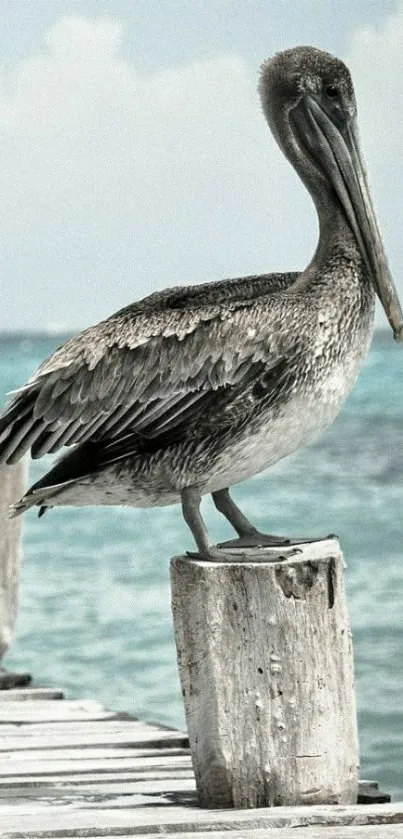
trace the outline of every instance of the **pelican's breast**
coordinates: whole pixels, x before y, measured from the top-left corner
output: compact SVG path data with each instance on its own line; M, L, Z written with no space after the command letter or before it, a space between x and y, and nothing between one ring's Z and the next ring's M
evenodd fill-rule
M209 492L244 480L266 469L278 461L314 440L334 421L356 381L363 362L368 352L372 330L372 317L363 329L345 334L343 342L333 334L332 340L327 329L319 330L310 347L310 351L306 357L299 360L295 374L295 382L292 388L245 428L241 435L226 447L214 465L214 474L210 475L207 484Z

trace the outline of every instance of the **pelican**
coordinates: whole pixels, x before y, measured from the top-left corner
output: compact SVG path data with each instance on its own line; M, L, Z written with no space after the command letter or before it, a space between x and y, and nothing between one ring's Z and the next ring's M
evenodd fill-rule
M33 458L73 445L15 506L14 515L38 504L40 512L57 505L123 505L147 507L180 503L201 559L222 560L228 547L244 556L247 548L293 544L293 540L260 533L232 501L228 488L262 471L316 437L335 418L354 383L370 345L376 293L380 299L396 339L403 340L403 314L388 266L371 198L359 142L354 91L349 71L340 60L315 48L303 46L281 52L264 63L259 77L262 108L275 139L307 188L316 206L320 236L312 261L302 273L270 274L167 290L150 295L80 333L54 352L13 398L0 419L0 463L15 463L30 448ZM201 497L211 493L216 506L239 536L221 546L213 545L200 512Z

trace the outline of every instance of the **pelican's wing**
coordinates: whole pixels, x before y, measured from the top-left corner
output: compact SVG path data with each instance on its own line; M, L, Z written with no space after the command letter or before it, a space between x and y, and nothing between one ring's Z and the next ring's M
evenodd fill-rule
M143 311L167 309L178 309L191 308L197 306L212 305L235 301L255 299L262 296L284 290L292 286L300 276L300 272L286 272L255 275L187 286L178 286L155 292L121 311Z
M271 306L272 298L268 298L264 329L258 324L261 307L254 299L192 308L139 310L135 306L124 310L67 342L42 364L30 381L17 393L0 420L0 463L14 463L30 448L34 457L57 450L63 446L93 440L114 441L135 434L148 438L158 438L163 434L169 434L189 417L208 409L213 400L222 399L227 403L243 384L279 363L285 352L286 331L281 316L281 305Z

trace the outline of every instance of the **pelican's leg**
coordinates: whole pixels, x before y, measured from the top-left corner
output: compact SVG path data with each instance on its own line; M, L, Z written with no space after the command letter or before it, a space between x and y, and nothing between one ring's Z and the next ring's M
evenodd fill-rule
M188 556L202 559L223 562L228 561L263 558L257 553L253 552L236 551L237 547L254 547L263 545L261 539L244 545L241 539L235 540L233 544L228 543L228 547L236 548L228 552L222 549L227 544L219 546L212 544L200 512L201 495L197 487L186 487L181 493L182 510L184 518L191 531L198 549L198 554L188 552ZM299 551L291 550L287 554L275 552L270 558L265 554L265 561L276 561L283 560ZM227 489L227 495L230 503L246 523L247 521L229 497ZM258 534L258 530L253 532Z
M317 541L317 539L297 538L292 539L284 537L262 533L254 527L237 506L230 496L228 488L212 493L213 500L217 510L223 514L234 528L238 534L239 538L219 544L221 548L241 548L265 546L270 547L284 547L306 542Z
M216 546L212 544L207 530L200 512L201 495L199 491L196 487L186 487L181 493L182 510L184 518L194 537L198 550L198 554L193 554L188 551L188 555L210 560L218 560L222 561L224 557L223 551Z

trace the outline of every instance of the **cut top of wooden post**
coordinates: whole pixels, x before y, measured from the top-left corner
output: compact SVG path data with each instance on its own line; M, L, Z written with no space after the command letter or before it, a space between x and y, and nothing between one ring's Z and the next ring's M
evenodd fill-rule
M352 653L343 579L344 561L337 540L330 539L301 545L301 552L284 561L268 561L275 551L262 548L262 559L220 563L177 557L172 560L172 602L181 682L184 696L192 758L201 805L211 807L249 807L309 803L353 803L357 794L358 760Z

